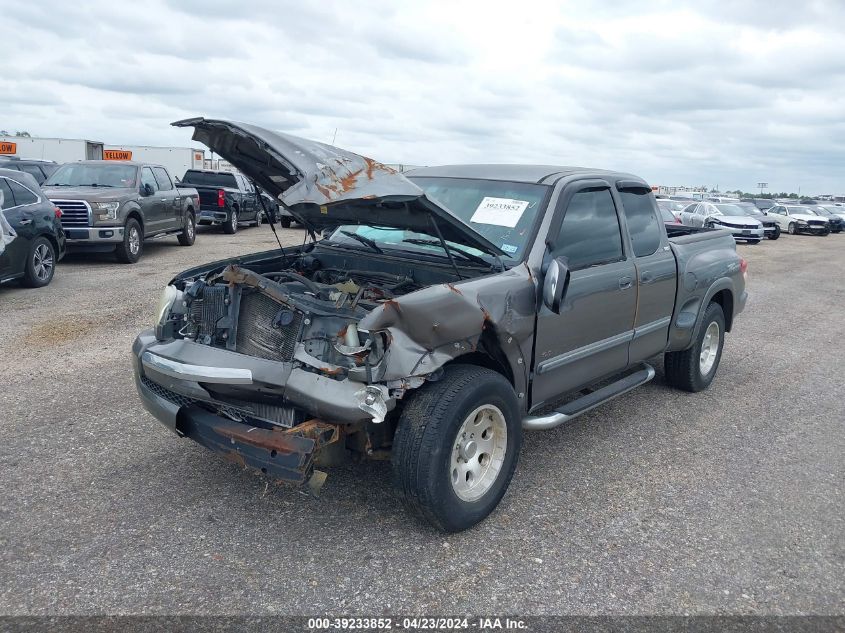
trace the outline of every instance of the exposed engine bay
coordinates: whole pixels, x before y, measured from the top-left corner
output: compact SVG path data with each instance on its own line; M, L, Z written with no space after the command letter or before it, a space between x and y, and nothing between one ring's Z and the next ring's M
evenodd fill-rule
M379 305L428 285L417 280L413 269L396 273L327 265L325 259L309 254L302 254L277 270L264 270L266 266L244 268L234 265L196 279L186 279L176 286L179 294L161 324L163 338L184 338L195 342L273 361L288 362L336 379L352 377L367 383L379 379L373 372L385 353L385 342L380 334L359 330L358 323L366 314Z

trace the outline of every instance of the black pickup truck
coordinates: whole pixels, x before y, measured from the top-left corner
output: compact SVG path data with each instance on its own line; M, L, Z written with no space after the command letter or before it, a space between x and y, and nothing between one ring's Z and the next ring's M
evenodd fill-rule
M263 212L259 197L259 193L247 179L240 174L224 171L200 170L187 170L180 184L196 188L200 197L200 213L198 219L199 225L219 225L227 235L236 233L240 223L249 222L259 225L263 218Z

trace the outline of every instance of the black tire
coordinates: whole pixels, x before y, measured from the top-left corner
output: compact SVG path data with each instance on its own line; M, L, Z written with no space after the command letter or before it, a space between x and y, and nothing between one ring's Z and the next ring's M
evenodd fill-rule
M415 514L444 532L456 532L473 526L490 514L504 495L513 475L522 441L521 420L517 398L511 385L503 376L491 370L471 365L453 365L447 367L441 379L423 386L408 396L393 440L392 459L394 482L406 506ZM483 405L495 407L502 413L506 430L505 451L498 473L494 473L488 489L477 499L468 501L459 497L452 484L452 459L458 432L471 412ZM480 463L483 457L484 453L476 455ZM474 449L470 461L476 457Z
M196 227L195 218L193 212L187 211L185 216L183 230L178 235L178 241L181 246L190 246L195 243L196 235Z
M718 369L724 345L725 323L724 313L720 305L716 303L709 303L695 337L695 342L689 349L676 352L667 352L664 356L664 368L667 382L672 386L690 392L698 392L707 388L711 383ZM718 349L714 361L706 373L702 373L701 362L702 344L709 327L714 323L719 327Z
M256 217L254 225L256 227L258 227L262 225L264 221L264 213L263 211L259 211L256 213Z
M780 237L781 231L779 225L776 227L774 232L768 236L768 239L772 240L776 240Z
M231 212L229 216L223 225L223 229L224 233L229 234L235 234L238 229L238 211L235 207Z
M281 216L280 221L281 226L284 228L290 228L292 223L292 218L289 216Z
M791 235L795 235L797 232L796 224L794 223L789 223L787 232Z
M38 237L33 241L27 254L27 259L25 265L24 276L22 280L23 285L30 288L37 288L47 286L54 276L56 263L56 255L54 246L46 237Z
M134 218L129 218L124 227L124 237L122 242L118 244L115 253L117 260L122 263L133 264L139 260L143 251L143 244L144 236L139 222Z

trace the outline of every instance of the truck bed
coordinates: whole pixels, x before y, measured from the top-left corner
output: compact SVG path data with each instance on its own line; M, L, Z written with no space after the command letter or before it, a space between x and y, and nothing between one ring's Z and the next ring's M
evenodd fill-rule
M731 289L736 306L743 306L745 299L745 286L740 264L742 260L736 251L736 241L728 230L681 226L667 228L670 246L676 258L678 279L672 325L670 332L668 351L682 350L689 346L701 305L720 289ZM730 320L734 313L726 314L726 320Z

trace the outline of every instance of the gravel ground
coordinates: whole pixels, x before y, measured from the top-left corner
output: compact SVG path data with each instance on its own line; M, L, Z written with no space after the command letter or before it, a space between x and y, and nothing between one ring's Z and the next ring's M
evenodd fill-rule
M321 614L328 613L708 614L841 614L845 596L843 543L845 326L842 273L845 268L845 234L822 238L795 236L738 249L749 261L751 301L729 336L718 376L709 391L691 395L668 389L661 374L651 383L556 430L527 436L514 482L499 509L477 528L446 537L410 519L390 487L389 463L373 463L332 470L319 500L294 489L278 488L170 433L140 407L132 381L128 350L136 333L149 325L160 291L174 273L198 263L275 246L267 226L230 236L202 231L194 248L182 248L171 238L147 244L145 258L135 266L116 265L108 258L67 258L45 290L0 287L0 469L4 494L0 503L0 614ZM280 232L287 244L300 243L304 233L295 229Z

